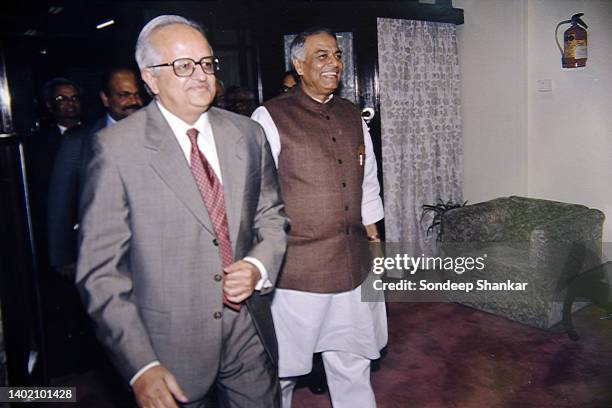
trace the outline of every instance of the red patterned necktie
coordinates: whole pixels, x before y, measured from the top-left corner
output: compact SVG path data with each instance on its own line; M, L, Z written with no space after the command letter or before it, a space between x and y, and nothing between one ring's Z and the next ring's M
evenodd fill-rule
M191 144L191 152L190 156L191 164L191 170L208 212L216 234L215 242L218 243L223 269L233 263L232 247L229 235L229 231L226 211L224 201L223 188L213 169L199 149L197 143L197 139L199 132L196 128L191 128L186 132ZM229 307L237 311L240 310L240 304L234 303L229 301L224 294L224 304Z

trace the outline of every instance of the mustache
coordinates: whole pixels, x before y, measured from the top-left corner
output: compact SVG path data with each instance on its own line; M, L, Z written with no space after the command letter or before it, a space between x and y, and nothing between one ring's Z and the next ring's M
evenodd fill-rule
M142 106L143 105L135 104L130 104L132 105L125 106L123 109L124 111L129 110L137 110L141 108Z

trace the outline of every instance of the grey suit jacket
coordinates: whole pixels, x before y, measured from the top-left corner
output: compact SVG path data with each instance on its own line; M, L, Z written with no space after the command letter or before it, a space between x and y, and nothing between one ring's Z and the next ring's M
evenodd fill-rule
M110 351L111 357L127 381L147 363L158 360L172 371L190 399L200 398L214 380L219 365L222 343L222 320L214 317L216 312L231 313L222 305L222 283L214 278L222 272L219 251L214 241L215 233L202 199L180 146L156 104L152 102L145 108L99 133L93 142L93 157L87 169L87 179L81 199L81 219L77 281L83 300L96 325L98 336ZM276 281L285 250L287 221L279 193L274 163L263 130L251 119L211 107L208 113L220 162L229 228L235 260L252 255L265 265L272 283ZM277 361L276 340L266 290L254 293L246 303L258 333L273 362Z

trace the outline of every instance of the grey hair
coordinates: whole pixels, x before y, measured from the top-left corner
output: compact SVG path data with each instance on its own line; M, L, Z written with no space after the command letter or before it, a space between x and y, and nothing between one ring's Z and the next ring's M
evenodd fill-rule
M305 59L305 51L304 47L305 43L307 37L319 34L324 33L328 34L333 37L336 38L335 32L329 28L325 27L314 27L301 32L295 37L290 46L290 55L292 62L296 59L302 61Z
M172 25L185 25L194 28L206 38L204 30L202 26L194 21L188 19L177 15L161 15L148 22L142 29L137 40L135 52L135 58L139 68L141 70L149 66L161 63L160 62L157 53L150 40L152 34L159 29Z

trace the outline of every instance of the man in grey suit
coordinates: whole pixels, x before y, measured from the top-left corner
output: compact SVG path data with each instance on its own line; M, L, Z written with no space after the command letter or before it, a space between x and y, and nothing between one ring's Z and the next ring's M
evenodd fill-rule
M249 119L210 106L214 97L218 62L200 26L179 16L159 16L148 23L139 34L135 55L143 78L155 99L146 107L96 136L81 202L82 214L77 282L100 339L106 345L118 369L133 388L137 402L142 407L176 407L178 403L200 407L205 394L213 384L226 407L278 407L279 393L276 372L277 351L268 295L275 281L285 252L287 220L279 194L274 164L263 130Z

